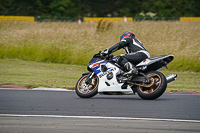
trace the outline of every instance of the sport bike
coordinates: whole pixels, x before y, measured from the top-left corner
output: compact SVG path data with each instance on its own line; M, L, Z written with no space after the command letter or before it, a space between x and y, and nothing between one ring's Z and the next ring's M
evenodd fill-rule
M150 100L155 99L161 96L165 92L168 83L174 81L178 74L172 74L166 77L158 71L165 67L174 59L174 55L161 55L153 56L142 61L138 64L134 64L138 71L138 75L123 75L126 73L126 69L117 64L116 58L112 54L105 56L101 55L101 51L100 53L94 55L90 61L87 68L88 72L82 74L82 77L77 81L75 89L77 95L82 98L90 98L94 96L99 93L105 95L126 95L133 94L137 93L142 99L146 99Z

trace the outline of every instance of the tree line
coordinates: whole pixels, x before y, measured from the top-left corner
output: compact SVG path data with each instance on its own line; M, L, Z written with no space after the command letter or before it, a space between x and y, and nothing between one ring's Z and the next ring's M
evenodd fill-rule
M121 0L0 0L0 15L5 15L28 16L33 16L56 17L121 17L125 16L132 17L193 17L200 16L200 10L199 6L200 4L200 0L125 0L127 1Z

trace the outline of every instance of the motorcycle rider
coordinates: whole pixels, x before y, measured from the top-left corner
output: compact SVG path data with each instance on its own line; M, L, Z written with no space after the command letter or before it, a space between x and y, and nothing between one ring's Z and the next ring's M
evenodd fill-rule
M139 63L143 60L150 57L150 55L147 50L146 50L141 42L137 39L135 37L134 33L130 31L127 31L123 33L120 38L120 42L116 44L110 48L105 50L100 53L103 55L108 55L122 48L124 48L127 54L120 55L116 57L116 60L118 64L126 69L128 71L123 75L134 75L138 74L138 72L136 68L135 69L135 65Z

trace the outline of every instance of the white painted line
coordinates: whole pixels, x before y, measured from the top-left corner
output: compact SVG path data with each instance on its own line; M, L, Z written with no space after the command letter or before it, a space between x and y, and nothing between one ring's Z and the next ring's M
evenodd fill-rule
M73 91L75 90L71 90L59 88L48 88L41 87L37 88L29 89L31 90L40 90L53 91Z
M13 88L0 88L0 90L18 90L16 91L20 90L27 91L25 90L29 91L33 90L40 91L74 91L76 90L71 90L59 88L45 88L41 87L39 88L27 89Z
M0 117L41 117L56 118L72 118L87 119L104 119L119 120L139 120L154 121L161 121L176 122L187 122L196 123L200 123L200 120L191 120L175 119L165 119L149 118L142 118L126 117L111 117L95 116L71 116L55 115L29 115L13 114L0 114Z

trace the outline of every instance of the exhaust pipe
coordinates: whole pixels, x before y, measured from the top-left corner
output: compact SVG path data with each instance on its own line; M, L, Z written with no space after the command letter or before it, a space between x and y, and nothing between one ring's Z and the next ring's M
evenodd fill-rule
M171 74L166 77L167 83L169 83L175 80L176 80L177 74ZM156 86L158 86L160 82L160 81L156 83Z
M166 77L167 83L169 83L175 80L176 80L177 74L171 74Z

